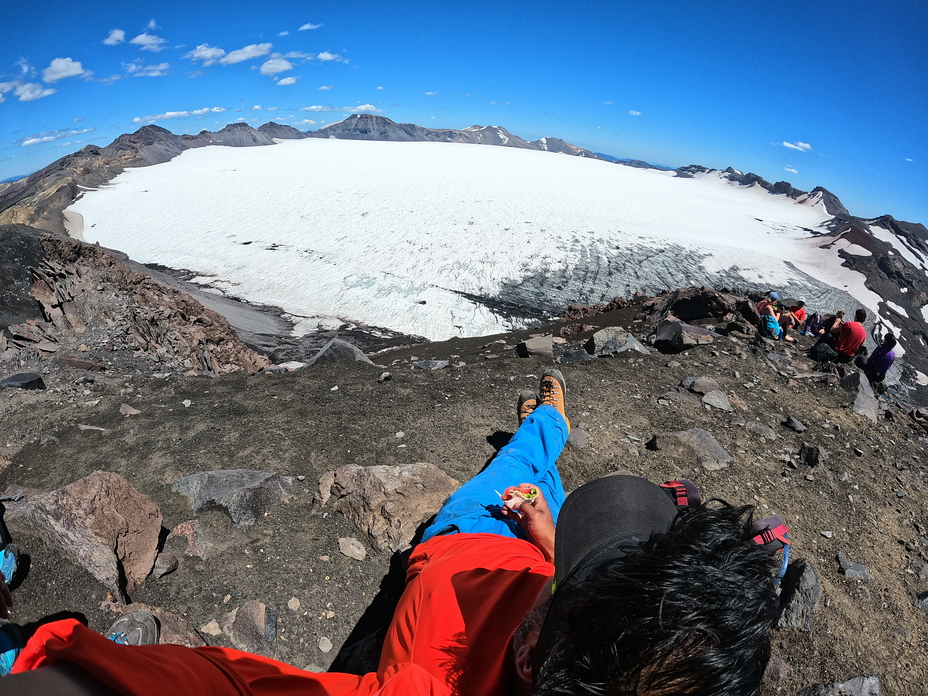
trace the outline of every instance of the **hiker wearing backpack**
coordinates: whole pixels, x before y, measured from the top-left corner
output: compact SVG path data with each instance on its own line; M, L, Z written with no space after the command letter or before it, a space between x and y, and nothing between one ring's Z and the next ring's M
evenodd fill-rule
M834 344L834 348L838 355L836 361L842 363L850 363L855 359L865 340L867 334L863 324L867 316L866 309L860 308L855 312L855 321L841 323L839 334Z

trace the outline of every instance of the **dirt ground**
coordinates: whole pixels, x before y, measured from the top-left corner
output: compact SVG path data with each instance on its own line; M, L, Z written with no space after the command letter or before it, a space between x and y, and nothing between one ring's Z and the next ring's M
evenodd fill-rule
M205 559L181 555L178 570L157 580L150 576L132 599L183 615L195 629L218 620L249 599L263 602L277 614L276 659L315 670L327 668L343 644L376 628L395 586L390 554L369 549L363 562L339 554L338 537L364 538L341 514L312 503L320 475L339 466L431 462L461 482L478 472L515 429L515 399L520 390L533 387L552 359L518 358L513 348L529 331L500 336L448 341L375 356L376 365L338 362L288 374L214 377L99 372L92 383L79 383L81 371L50 366L46 391L0 390L1 454L10 464L0 475L0 489L55 489L99 469L119 473L160 505L166 530L194 517L186 499L171 491L173 481L198 471L241 468L267 469L297 478L294 498L251 526L239 529L219 510L198 515L216 552ZM683 476L695 481L705 496L759 507L760 516L781 514L790 526L794 557L811 560L821 580L822 594L811 633L782 629L772 631L775 672L765 683L764 694L791 694L808 685L876 673L887 696L928 695L928 615L915 604L916 594L928 591L928 578L918 576L917 560L928 558L928 471L924 433L904 417L873 422L851 413L839 387L784 378L751 346L724 338L678 355L630 353L561 365L567 380L568 411L575 429L590 435L586 447L568 446L558 462L566 489L621 467L659 482ZM93 629L104 630L115 616L103 606L108 591L84 570L63 560L37 539L15 538L29 557L28 573L15 590L15 621L25 624L65 610L83 614ZM727 469L710 472L645 447L655 433L699 427L711 432L735 460ZM698 403L658 399L693 374L713 377L747 406L730 414ZM786 460L805 442L825 448L831 454L823 466L792 468ZM646 332L628 310L587 320L594 325L623 324L642 340ZM839 572L838 551L869 568L873 581L850 580ZM731 420L756 420L775 429L776 440L761 438ZM449 368L429 371L411 368L411 358L451 360ZM780 425L791 414L809 428L801 435ZM229 645L226 636L203 635L209 644ZM119 413L124 402L142 412L131 417ZM318 647L323 635L335 645L328 653ZM102 427L105 432L78 429L78 423ZM300 609L287 608L295 596ZM393 378L378 381L386 369Z

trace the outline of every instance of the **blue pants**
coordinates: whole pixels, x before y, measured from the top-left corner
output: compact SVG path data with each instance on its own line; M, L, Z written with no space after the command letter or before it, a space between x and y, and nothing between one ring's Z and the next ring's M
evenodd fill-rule
M555 523L566 496L555 463L567 440L568 428L564 418L553 406L542 405L537 407L525 420L507 445L501 449L486 468L454 492L442 506L433 523L423 532L422 543L439 534L456 532L469 533L491 533L523 539L527 537L517 522L503 517L500 512L502 500L497 492L501 493L510 486L531 482L542 490Z

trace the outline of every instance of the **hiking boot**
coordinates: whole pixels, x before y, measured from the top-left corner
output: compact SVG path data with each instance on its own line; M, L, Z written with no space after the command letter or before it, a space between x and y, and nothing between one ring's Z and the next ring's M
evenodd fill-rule
M570 423L566 415L565 407L566 387L565 379L560 371L556 369L548 369L543 372L541 380L539 392L540 396L539 401L539 405L544 405L553 406L564 418L569 430Z
M24 646L24 642L21 631L19 626L13 623L4 622L0 627L0 677L9 674L16 659Z
M19 548L15 544L9 543L0 551L0 574L8 585L12 582L17 570L18 559L20 552Z
M157 620L150 612L143 610L136 610L123 615L116 620L105 634L106 638L119 644L136 646L157 644L160 639L160 628Z
M538 399L537 395L532 390L525 390L520 393L517 404L517 415L519 426L523 423L526 418L530 415L537 405Z

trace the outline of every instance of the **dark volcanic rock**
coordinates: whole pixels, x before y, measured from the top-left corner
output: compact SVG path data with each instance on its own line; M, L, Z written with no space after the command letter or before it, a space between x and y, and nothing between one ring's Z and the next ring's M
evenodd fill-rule
M848 560L843 552L839 552L837 556L842 574L849 578L868 581L872 580L872 576L867 567L861 564Z
M5 225L0 228L0 329L42 316L40 306L32 294L33 280L30 269L38 266L44 258L45 252L34 231L23 225Z
M777 627L797 629L806 632L811 632L813 624L814 614L818 606L821 594L821 586L818 576L810 560L798 559L790 564L782 581L781 602L782 611L777 621Z
M659 434L655 434L648 444L648 448L662 452L682 463L690 464L694 462L710 471L726 468L733 459L711 434L702 429L695 428L689 430Z
M265 134L275 139L301 139L309 137L309 135L291 126L271 121L259 127L258 132Z
M590 354L599 356L606 355L618 352L624 349L629 337L628 332L620 327L608 327L598 331L592 335L585 344L585 348Z
M179 479L172 486L173 490L189 498L195 513L214 506L225 510L237 526L252 525L259 518L288 496L293 484L293 477L281 476L271 471L261 471L240 469L202 472Z
M857 414L868 418L875 423L879 418L879 403L867 378L861 372L853 371L839 383L847 394L851 404L852 411Z
M706 329L673 320L663 320L657 326L654 333L649 338L649 342L662 351L679 352L696 346L714 342L714 334Z
M33 389L38 390L45 389L46 386L41 375L33 372L23 373L10 376L0 380L0 389L7 388L17 388L31 390Z

